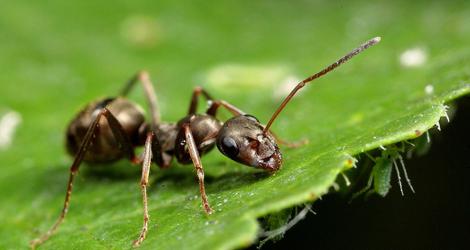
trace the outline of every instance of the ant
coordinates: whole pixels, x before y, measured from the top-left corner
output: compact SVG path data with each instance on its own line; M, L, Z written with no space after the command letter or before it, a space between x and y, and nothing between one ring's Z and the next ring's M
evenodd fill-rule
M278 138L269 130L273 122L296 93L308 83L326 74L364 50L380 42L379 36L364 43L324 69L298 83L273 114L265 127L254 116L247 114L226 101L213 99L202 87L196 87L192 95L188 114L176 123L161 122L156 95L147 72L143 71L136 74L125 86L118 96L95 101L87 105L69 124L66 135L66 145L68 153L75 156L71 166L63 208L55 224L44 234L30 243L33 249L47 240L56 231L68 212L74 179L83 160L88 163L110 163L126 157L134 164L142 164L142 174L140 183L143 202L143 224L139 237L133 242L133 246L139 246L146 237L149 223L147 189L150 166L153 161L161 168L168 168L174 156L182 164L193 164L196 170L203 207L207 215L212 213L205 191L203 166L199 157L210 151L216 145L220 152L233 160L245 165L265 170L272 173L280 169L282 162L282 156L277 143L293 147L301 144L284 142ZM151 119L150 123L146 123L143 108L125 98L137 82L141 83L149 106ZM221 106L233 114L232 118L224 122L218 120L215 115ZM204 114L197 114L198 100L202 94L209 103L209 107ZM134 148L144 146L143 156L137 157L134 152Z

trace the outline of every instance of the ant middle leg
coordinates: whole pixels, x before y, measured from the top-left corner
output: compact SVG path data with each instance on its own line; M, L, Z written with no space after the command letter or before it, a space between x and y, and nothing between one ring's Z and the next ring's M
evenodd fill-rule
M148 231L149 214L148 211L148 200L147 193L148 179L153 156L153 151L159 154L155 156L157 161L164 161L160 147L153 131L148 132L144 146L144 150L142 159L136 158L134 154L134 151L127 136L123 130L122 127L115 117L109 112L105 112L104 115L106 117L115 137L121 139L117 139L126 150L131 150L133 156L132 161L135 163L142 163L142 172L140 184L141 188L143 207L143 223L140 235L133 243L134 246L138 246L142 243L145 238Z
M143 208L144 211L143 216L143 223L140 235L133 243L134 246L138 246L142 243L145 238L148 231L149 214L148 211L148 200L147 193L148 179L151 165L152 161L152 142L156 140L153 132L149 132L147 136L144 148L143 158L142 165L142 174L140 183L142 196Z
M152 129L156 129L156 125L161 121L160 113L160 109L159 109L157 96L154 89L149 75L147 71L140 71L132 77L121 91L120 96L126 97L138 81L142 82L142 86L150 109L151 117L151 125Z
M121 96L126 97L132 89L139 80L142 84L144 92L147 99L148 104L150 108L151 116L151 132L157 133L159 129L157 125L161 121L159 108L156 94L149 76L148 72L144 71L140 71L131 78L127 83L121 92ZM172 157L162 151L157 139L152 139L152 152L161 152L157 155L154 155L155 161L158 165L164 168L168 168L172 160ZM203 94L208 98L211 97L202 89Z

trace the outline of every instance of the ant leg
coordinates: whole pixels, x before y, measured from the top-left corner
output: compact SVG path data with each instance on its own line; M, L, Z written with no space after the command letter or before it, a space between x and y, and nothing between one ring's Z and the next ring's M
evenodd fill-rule
M127 135L122 126L117 119L107 108L103 108L104 111L103 114L107 120L113 134L116 139L120 145L121 149L126 153L130 161L135 164L140 164L142 160L137 157L136 156L132 145Z
M209 101L211 101L211 103L209 107L206 112L206 114L214 116L220 106L224 107L234 115L236 116L245 114L246 113L242 111L233 105L225 101L221 100L215 100L209 95L207 91L205 91L202 87L198 86L193 90L193 93L191 99L190 106L188 111L188 115L195 114L198 104L198 100L201 94Z
M74 161L71 166L69 175L69 179L67 185L67 189L63 208L59 217L53 226L44 234L38 238L32 240L30 244L32 249L34 249L39 245L45 242L50 236L54 234L58 227L63 221L68 211L73 185L74 178L78 171L81 163L91 143L95 136L94 134L99 127L99 122L104 113L109 112L105 109L102 109L93 122L89 127L86 133L83 141L75 157Z
M141 190L143 199L144 216L142 229L140 235L138 239L134 241L134 246L140 245L145 238L148 230L148 225L149 217L148 213L147 196L147 191L148 179L152 157L152 142L155 141L153 132L148 133L144 148L143 158L141 160L135 157L134 151L130 142L124 130L119 122L111 112L107 108L103 108L105 112L103 114L107 120L114 135L117 139L126 152L128 152L130 158L134 163L138 163L142 162Z
M201 94L206 98L206 100L212 101L214 99L208 94L209 93L202 88L203 87L198 86L194 88L193 93L191 99L190 106L188 111L188 115L195 114L198 106L198 100Z
M225 108L235 116L244 115L245 113L233 105L225 101L221 100L215 100L217 101L213 101L209 108L207 109L206 114L213 116L215 116L218 109L221 106Z
M133 246L137 247L142 243L146 236L148 229L149 216L148 211L148 205L147 190L149 173L151 164L152 156L152 142L154 139L154 132L149 132L147 136L144 149L142 168L142 174L140 183L142 195L143 203L143 208L144 212L143 217L143 225L139 237L133 242Z
M153 139L151 143L151 146L153 154L153 162L154 162L161 168L166 168L170 167L173 157L173 155L163 151L159 142L158 139ZM156 136L155 133L154 136Z
M200 158L193 136L191 132L190 125L191 124L187 123L182 126L184 127L183 128L185 133L186 141L189 151L192 160L197 173L197 175L199 182L199 187L202 200L202 203L207 214L211 214L212 210L208 202L207 197L205 192L204 179L204 173L202 164Z
M141 81L143 89L150 109L152 121L151 122L152 128L154 129L156 128L156 124L160 123L161 118L160 117L160 112L158 104L158 100L152 83L149 76L148 72L144 71L140 71L130 79L121 92L120 96L126 97L132 89L137 81Z

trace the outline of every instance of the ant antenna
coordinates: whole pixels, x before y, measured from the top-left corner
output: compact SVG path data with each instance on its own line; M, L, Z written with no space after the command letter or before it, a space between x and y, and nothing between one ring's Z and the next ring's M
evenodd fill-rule
M262 133L266 133L269 129L273 122L291 99L292 99L295 94L308 83L326 74L339 66L366 49L380 42L381 38L380 37L376 37L369 40L347 54L332 64L322 70L311 76L298 83L296 86L284 100L281 104L273 114L271 118L265 127Z

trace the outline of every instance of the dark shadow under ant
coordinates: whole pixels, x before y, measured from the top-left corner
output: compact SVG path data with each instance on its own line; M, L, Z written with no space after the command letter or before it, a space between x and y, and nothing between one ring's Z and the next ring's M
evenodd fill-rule
M113 164L113 168L110 168L109 165L99 164L95 165L94 163L92 166L85 169L81 170L81 175L88 180L98 182L103 180L115 182L116 181L130 180L131 179L135 180L136 176L138 176L140 172L140 169L132 168L130 169L127 162L119 162Z
M268 172L229 172L217 177L217 178L212 181L217 187L217 192L222 192L228 190L232 190L240 186L240 183L243 183L243 185L249 185L252 183L260 181L272 175Z
M31 242L32 249L44 242L53 234L64 219L68 212L74 179L77 174L82 161L90 163L110 163L126 157L134 164L142 164L142 173L140 182L143 202L143 225L139 236L132 244L138 247L146 237L149 219L147 201L147 189L150 166L153 161L162 168L168 168L174 156L180 164L193 164L197 174L202 202L205 212L211 214L212 210L207 199L204 183L204 172L200 157L216 146L221 153L233 160L248 166L263 169L270 173L277 171L282 166L282 158L277 143L292 147L300 146L300 143L291 143L285 142L276 137L269 129L275 119L297 92L308 83L326 74L362 51L379 42L380 38L376 37L366 42L324 69L298 83L273 114L266 126L261 125L257 118L242 111L228 102L215 99L199 86L194 89L187 115L176 123L161 122L157 98L148 74L144 71L139 73L128 82L118 96L95 101L87 105L69 124L66 135L68 153L75 156L74 160L71 166L64 205L61 213L58 219L49 231ZM137 82L141 83L149 106L151 118L150 124L146 122L143 109L126 98ZM199 99L202 95L211 104L204 114L196 113ZM216 117L217 111L222 107L232 113L233 117L224 122L219 121ZM134 149L141 146L145 148L141 157L135 156Z

